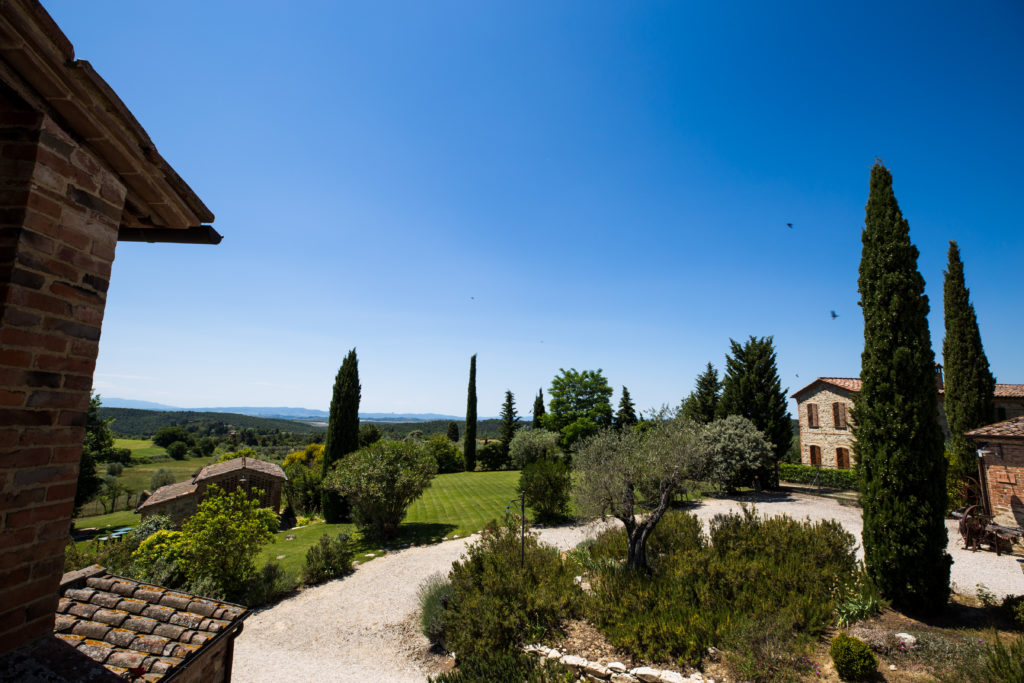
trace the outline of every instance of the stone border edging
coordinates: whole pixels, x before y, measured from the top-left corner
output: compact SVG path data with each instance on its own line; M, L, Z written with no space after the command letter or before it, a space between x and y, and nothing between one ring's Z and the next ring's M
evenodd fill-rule
M525 653L557 661L562 665L572 669L584 680L617 683L715 683L714 679L704 677L700 672L687 676L669 669L662 670L645 666L628 669L620 662L611 662L606 665L574 655L566 654L555 648L549 648L539 644L533 644L522 647Z

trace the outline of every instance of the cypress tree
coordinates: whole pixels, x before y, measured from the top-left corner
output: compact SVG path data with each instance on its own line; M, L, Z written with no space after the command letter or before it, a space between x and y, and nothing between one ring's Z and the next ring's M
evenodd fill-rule
M864 319L864 347L861 373L862 387L854 402L854 435L862 507L865 566L880 590L899 609L920 614L934 613L944 608L948 598L951 557L946 553L947 537L944 521L946 498L943 435L937 419L937 393L933 353L927 321L929 305L917 264L918 251L909 240L909 227L900 210L892 189L892 175L878 162L871 171L858 284Z
M542 417L546 413L543 398L543 390L540 389L533 405L532 428L535 429L542 429Z
M476 354L471 355L469 378L466 419L464 453L465 466L467 471L474 471L476 466L476 442L477 420L476 373Z
M682 412L684 416L694 422L701 424L707 424L713 421L717 417L722 389L722 383L719 379L717 371L709 361L705 370L697 377L695 389L683 403Z
M322 475L326 476L332 466L346 455L357 450L359 446L359 424L358 413L361 391L358 376L358 361L354 347L345 357L336 377L330 406L328 427L325 439ZM322 496L322 503L324 518L327 523L337 523L347 517L348 509L346 502L338 492L324 489Z
M457 423L453 421L449 421L446 434L450 441L454 442L452 443L458 442L460 436L458 427Z
M499 435L501 447L501 451L506 461L508 460L510 444L519 426L519 418L516 416L514 394L507 389L501 413L501 420L499 426Z
M618 429L632 426L638 423L638 419L635 409L635 405L632 400L627 388L623 386L617 414L615 418L614 426Z
M778 465L790 447L792 439L792 429L785 389L781 388L772 336L757 338L752 336L742 345L730 338L731 354L726 356L726 371L722 383L722 392L718 408L719 416L739 415L750 420L772 445L772 462L755 473L763 487L773 488L778 485Z
M951 448L955 456L955 475L961 480L976 473L977 469L975 452L963 433L993 422L993 399L995 384L983 347L974 307L970 302L969 291L965 285L963 268L957 243L951 240L948 255L948 264L944 282L944 304L945 336L943 344L943 357L945 365L945 413L951 436Z

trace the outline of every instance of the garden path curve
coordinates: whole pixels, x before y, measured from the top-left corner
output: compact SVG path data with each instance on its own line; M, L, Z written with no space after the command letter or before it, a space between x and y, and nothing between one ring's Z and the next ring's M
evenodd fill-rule
M248 618L235 644L233 680L249 683L297 681L368 681L421 682L437 670L439 659L426 656L427 640L418 632L416 588L431 573L444 572L463 554L469 538L393 552L358 567L351 576L308 589ZM977 583L984 583L994 595L1024 594L1024 577L1017 557L982 551L975 553L961 549L955 522L947 522L953 563L952 580L961 592L973 593ZM763 514L787 514L798 519L835 519L860 540L861 520L859 508L843 506L831 499L798 494L762 495L756 504ZM566 550L598 531L598 524L584 527L563 527L540 530L541 540ZM739 508L739 503L731 499L711 499L692 508L702 520Z

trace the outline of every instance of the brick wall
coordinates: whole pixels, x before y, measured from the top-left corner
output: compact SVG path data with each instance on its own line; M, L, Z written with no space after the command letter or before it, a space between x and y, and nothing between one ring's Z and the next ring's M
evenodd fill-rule
M984 458L983 463L986 485L986 495L996 523L1012 526L1024 526L1024 442L1017 440L1002 440L990 436L985 450L994 452Z
M804 398L798 405L798 417L800 429L801 463L811 465L810 446L818 446L821 450L821 466L836 468L837 448L845 448L849 451L850 465L854 464L852 421L851 413L853 405L852 392L829 386L820 389ZM834 422L833 405L836 401L847 405L847 418L849 426L845 429L837 429ZM808 419L808 405L817 405L819 427L810 427Z
M111 268L125 195L124 184L46 115L31 110L0 89L0 387L0 655L51 631L74 499L84 426Z

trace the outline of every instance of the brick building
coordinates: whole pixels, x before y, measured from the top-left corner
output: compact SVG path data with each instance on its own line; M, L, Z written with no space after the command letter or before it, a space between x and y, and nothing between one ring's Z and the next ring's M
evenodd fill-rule
M970 431L965 434L978 448L982 483L987 511L993 516L996 523L1008 526L1024 526L1024 414L1013 418Z
M228 492L243 488L249 491L261 491L260 503L264 507L269 507L280 513L282 487L287 478L279 465L244 456L226 461L207 465L192 479L164 486L158 489L135 509L144 517L154 514L167 514L178 527L188 517L195 513L198 505L203 499L207 488L213 483Z
M118 240L217 244L221 238L209 224L214 216L164 159L126 106L86 61L76 60L71 44L37 0L0 1L0 679L4 676L5 655L20 647L52 642L66 543L69 531L85 422L111 270Z
M801 460L803 464L845 469L852 467L854 462L853 451L854 440L851 415L855 395L860 391L862 381L858 378L821 377L792 395L798 404L798 417L800 432ZM1024 415L1024 384L997 384L994 393L994 408L993 421ZM945 435L949 435L943 404L944 390L940 366L936 365L937 384L939 395L939 421Z

